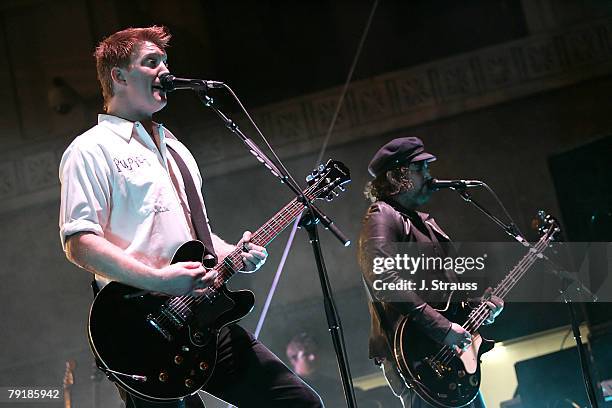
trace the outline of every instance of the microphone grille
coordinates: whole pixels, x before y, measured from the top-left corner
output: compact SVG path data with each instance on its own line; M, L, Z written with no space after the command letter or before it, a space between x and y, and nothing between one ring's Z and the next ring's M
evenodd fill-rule
M173 82L175 78L174 76L169 73L164 73L159 76L161 86L167 91L171 91L175 89L174 83Z

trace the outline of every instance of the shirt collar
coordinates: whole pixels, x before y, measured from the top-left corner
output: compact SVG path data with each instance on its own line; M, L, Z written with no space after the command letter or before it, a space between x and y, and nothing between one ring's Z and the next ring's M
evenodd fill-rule
M133 134L135 124L141 122L133 122L126 119L111 115L105 114L98 114L98 124L104 126L108 128L121 137L125 140L129 141ZM163 130L162 132L163 125L159 123L153 122L153 125L157 127L163 137Z

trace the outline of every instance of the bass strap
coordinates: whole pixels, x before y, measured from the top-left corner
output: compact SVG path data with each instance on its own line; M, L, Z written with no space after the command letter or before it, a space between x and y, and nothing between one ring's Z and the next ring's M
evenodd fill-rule
M214 251L209 226L204 215L203 208L197 192L193 178L181 156L170 146L166 144L180 171L183 180L192 222L198 239L204 244L205 248L203 264L206 268L213 268L217 263L218 258Z

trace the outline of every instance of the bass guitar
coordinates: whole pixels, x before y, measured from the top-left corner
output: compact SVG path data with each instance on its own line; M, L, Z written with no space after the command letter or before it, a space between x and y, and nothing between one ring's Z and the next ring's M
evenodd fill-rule
M482 355L494 348L494 341L482 338L478 330L489 316L489 311L484 298L477 307L471 309L464 303L451 313L448 308L439 312L448 319L459 324L472 335L472 343L468 348L457 353L448 346L443 346L433 341L408 317L404 317L400 322L394 334L393 344L395 361L407 386L412 389L426 402L437 408L459 408L470 404L477 396L481 381L480 360ZM543 253L559 230L558 225L552 217L546 216L544 220L545 230L541 238L513 268L491 293L491 294L503 299Z
M248 290L234 291L227 290L226 282L242 268L242 248L237 248L213 268L217 273L214 283L200 296L181 296L175 297L148 293L136 288L116 282L109 283L98 293L90 309L88 329L89 342L99 367L114 381L128 392L140 398L155 402L169 401L183 398L196 392L206 384L213 372L217 356L217 338L221 328L246 316L254 306L254 294ZM337 194L336 189L344 190L343 186L351 180L348 168L340 162L331 160L316 169L307 179L309 186L303 193L303 199L313 202L316 198L330 200ZM265 247L297 217L301 215L306 205L297 197L291 201L252 235L251 242ZM171 263L187 261L202 261L205 246L199 241L190 241L183 244L176 252Z

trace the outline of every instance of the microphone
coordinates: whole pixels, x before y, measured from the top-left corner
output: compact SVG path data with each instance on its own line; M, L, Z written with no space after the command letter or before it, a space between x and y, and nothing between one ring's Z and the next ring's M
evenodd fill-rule
M482 181L476 180L447 180L429 179L428 184L429 188L433 191L435 191L446 188L455 189L462 189L481 186L484 184Z
M223 82L207 80L198 79L194 79L178 78L173 75L169 73L165 73L160 76L160 83L164 91L169 92L180 89L204 90L208 89L221 88L225 85Z

